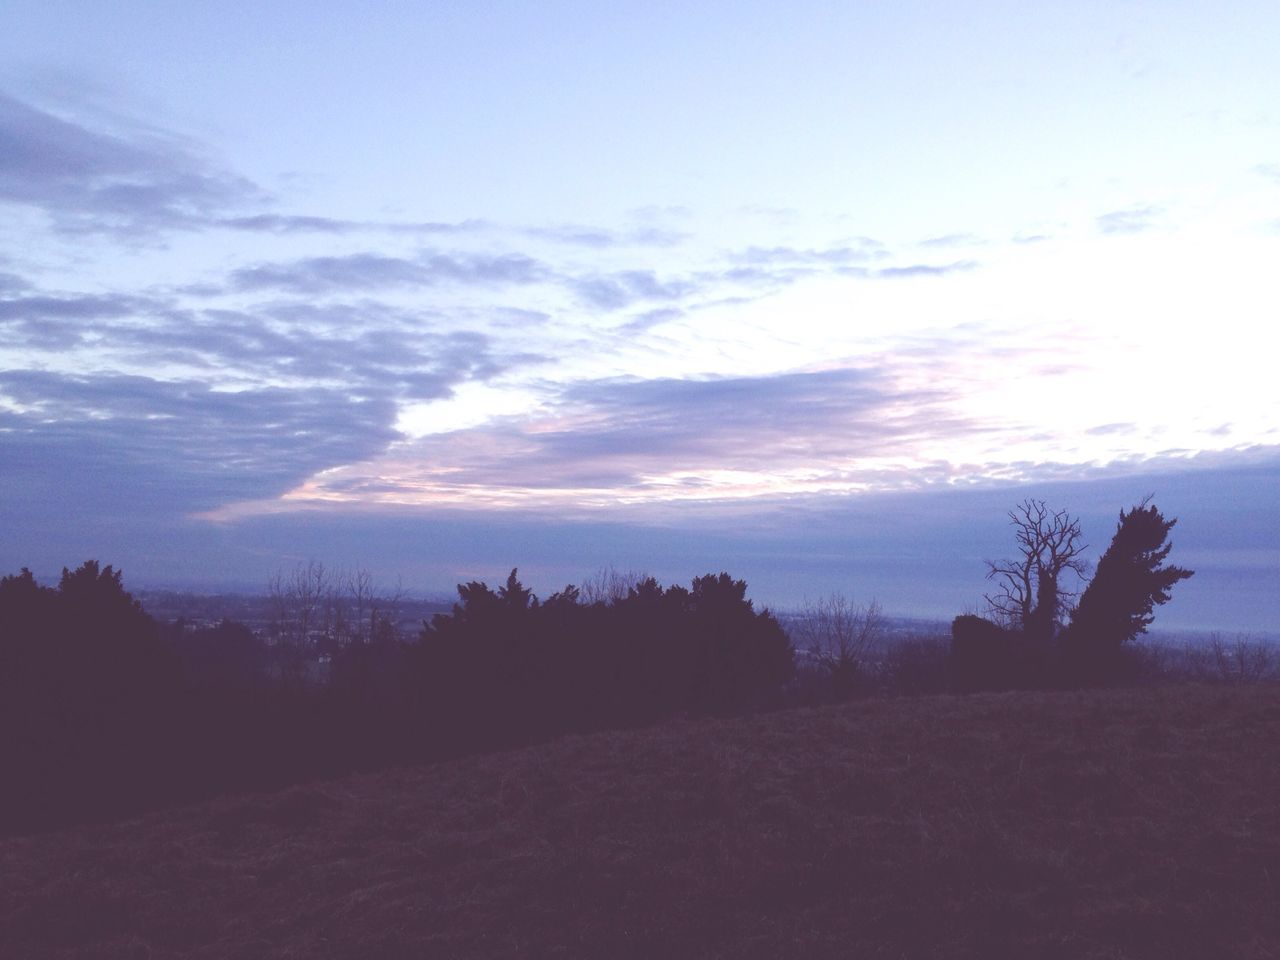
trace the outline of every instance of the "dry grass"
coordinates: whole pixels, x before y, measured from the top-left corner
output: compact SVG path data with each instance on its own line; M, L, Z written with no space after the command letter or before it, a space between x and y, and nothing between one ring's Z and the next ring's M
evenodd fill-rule
M1069 694L1012 694L870 702L736 720L677 723L652 730L574 737L536 748L202 804L122 823L0 841L0 955L8 957L669 957L1276 958L1280 946L1280 686L1224 689L1187 687Z

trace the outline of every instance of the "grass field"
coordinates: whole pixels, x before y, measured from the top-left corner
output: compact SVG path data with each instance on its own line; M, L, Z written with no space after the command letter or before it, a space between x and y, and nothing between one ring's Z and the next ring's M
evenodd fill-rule
M1280 958L1280 684L885 700L731 720L686 721L646 730L573 737L530 749L293 788L277 794L226 798L121 823L0 841L0 957L568 957L1215 958Z

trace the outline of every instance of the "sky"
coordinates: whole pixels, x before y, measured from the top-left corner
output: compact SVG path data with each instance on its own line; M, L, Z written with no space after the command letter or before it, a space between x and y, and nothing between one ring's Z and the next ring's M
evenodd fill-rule
M610 566L675 582L722 569L747 580L757 601L784 609L835 591L904 616L982 612L985 562L1014 552L1007 511L1028 496L1079 515L1094 558L1109 542L1119 512L1148 496L1178 523L1171 560L1194 569L1157 624L1256 632L1280 625L1280 386L1274 373L1280 293L1280 9L1254 2L692 3L111 3L6 0L0 37L0 572L27 566L45 578L91 557L124 569L127 585L260 590L273 573L310 560L363 569L414 594L449 590L462 579L502 580L513 566L541 594Z

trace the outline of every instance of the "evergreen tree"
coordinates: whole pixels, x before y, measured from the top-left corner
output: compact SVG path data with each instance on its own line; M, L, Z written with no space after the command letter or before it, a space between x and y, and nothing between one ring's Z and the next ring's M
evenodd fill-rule
M1096 572L1072 615L1070 628L1064 639L1064 652L1081 667L1100 667L1126 643L1145 631L1153 619L1153 607L1168 602L1172 585L1193 575L1193 571L1165 563L1172 546L1167 537L1177 519L1166 519L1148 498L1130 510L1121 512L1115 536L1098 563Z

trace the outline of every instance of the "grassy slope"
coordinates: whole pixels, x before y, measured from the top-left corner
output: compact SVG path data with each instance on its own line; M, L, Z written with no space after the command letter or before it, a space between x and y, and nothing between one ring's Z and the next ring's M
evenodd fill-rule
M1244 689L1178 688L1051 695L1017 694L872 702L735 720L678 723L652 730L574 737L537 748L209 803L113 825L0 841L0 956L358 957L539 956L1190 958L1280 956L1280 686Z

